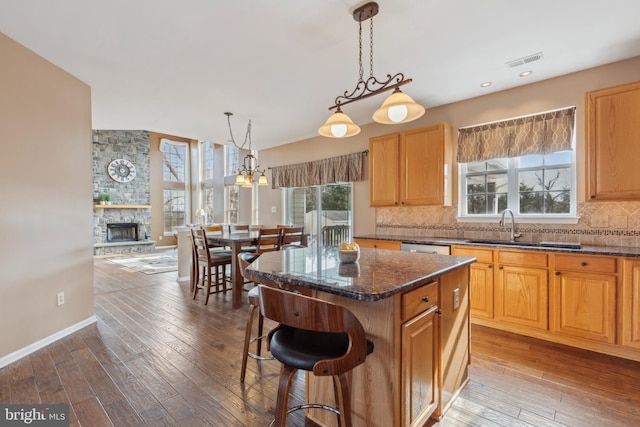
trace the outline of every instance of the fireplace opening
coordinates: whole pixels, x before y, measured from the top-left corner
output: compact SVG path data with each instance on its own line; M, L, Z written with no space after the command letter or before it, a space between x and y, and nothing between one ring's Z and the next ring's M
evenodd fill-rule
M112 223L107 225L107 242L139 241L138 223Z

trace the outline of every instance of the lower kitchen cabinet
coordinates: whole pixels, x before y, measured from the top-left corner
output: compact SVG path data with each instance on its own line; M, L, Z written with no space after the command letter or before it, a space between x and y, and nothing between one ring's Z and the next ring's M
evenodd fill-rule
M478 261L470 265L470 313L474 318L494 319L494 277L493 250L485 248L465 247L458 247L455 246L451 248L451 255L474 257Z
M365 248L390 249L388 250L401 250L401 242L399 241L382 240L370 239L355 239L355 241L360 247Z
M544 330L548 329L548 274L547 269L501 265L498 268L495 295L495 319L504 322Z
M616 342L616 306L617 294L616 259L609 257L597 257L585 255L575 255L564 254L555 256L555 278L551 295L551 308L552 312L551 331L556 334L613 344Z
M621 329L621 343L623 347L640 350L640 260L625 259L623 263L623 269L624 273L622 290L621 305L622 316Z
M548 330L548 255L543 252L531 252L515 250L503 250L499 249L496 256L498 267L496 271L495 294L495 319L501 322L543 330Z

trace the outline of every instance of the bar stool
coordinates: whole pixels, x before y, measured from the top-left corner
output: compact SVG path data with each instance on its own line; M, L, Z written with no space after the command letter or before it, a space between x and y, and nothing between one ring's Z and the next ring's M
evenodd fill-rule
M257 285L248 291L247 298L249 305L249 315L247 321L243 349L243 353L241 369L240 381L244 383L248 358L249 357L256 360L274 360L274 356L261 356L262 344L262 340L267 337L263 335L263 330L264 318L259 310L260 302L259 291ZM245 253L238 253L238 260L241 274L245 280L245 282L250 280L243 274L247 266L257 258L257 254ZM258 332L256 336L252 336L253 323L257 311L258 317ZM249 351L250 345L256 341L256 354Z
M263 316L280 324L268 333L268 343L272 355L282 363L275 414L275 420L270 424L279 427L284 427L287 414L300 409L315 408L330 410L337 415L339 424L343 427L351 427L351 411L350 392L346 373L364 362L366 358L373 350L373 343L367 339L362 325L356 317L346 308L332 303L271 287L259 285L260 309ZM292 378L299 369L311 372L318 376L332 376L337 408L311 403L288 408L288 399Z

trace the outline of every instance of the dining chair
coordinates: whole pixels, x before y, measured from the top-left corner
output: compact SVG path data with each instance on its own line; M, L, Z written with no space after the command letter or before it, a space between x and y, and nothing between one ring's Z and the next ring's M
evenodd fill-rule
M283 228L261 228L258 233L257 243L256 247L257 249L256 253L259 255L266 252L276 251L280 250L280 246L282 233Z
M225 226L221 225L210 225L206 226L202 226L201 228L206 232L208 236L215 235L223 235L224 233ZM210 243L208 243L209 247L212 248L222 248L227 249L227 247L222 245L214 245ZM229 252L230 254L230 249Z
M302 240L304 232L304 227L282 227L282 235L280 245L281 246L289 244L295 244L302 245Z
M230 224L229 226L230 228L230 232L247 231L248 233L249 229L249 225L237 224Z
M282 363L277 395L274 426L284 427L287 414L299 409L316 408L329 410L337 414L339 426L351 427L351 402L347 373L364 362L366 358L373 350L373 342L367 339L363 326L353 313L346 308L326 301L268 286L258 285L261 315L279 324L268 333L267 342L272 355ZM288 399L293 376L300 369L310 372L317 376L332 376L337 407L310 403L288 408Z
M207 305L211 294L221 292L227 292L227 286L226 267L231 264L231 253L227 251L215 251L210 249L208 244L205 230L201 229L191 229L194 248L194 255L196 262L196 267L199 271L197 275L198 281L194 283L193 299L196 299L199 288L204 287L206 281L206 294L205 305ZM215 290L212 292L212 282L215 282ZM215 269L213 275L211 269ZM200 278L200 271L202 275Z

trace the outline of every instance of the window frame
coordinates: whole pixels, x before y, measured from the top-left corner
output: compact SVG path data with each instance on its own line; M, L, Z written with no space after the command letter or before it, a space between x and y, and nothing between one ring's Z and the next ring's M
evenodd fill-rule
M579 219L577 212L577 191L576 186L577 180L575 139L575 135L572 144L572 148L569 152L571 156L570 163L543 165L536 167L519 167L519 161L520 157L508 158L508 166L506 170L507 180L507 208L512 210L516 220L521 223L545 224L576 224ZM570 200L570 212L566 214L532 214L520 213L518 172L536 170L552 169L558 167L569 168L571 193ZM458 214L456 218L458 222L493 222L500 219L501 213L471 215L466 212L467 207L466 180L467 176L485 176L499 171L486 171L482 173L467 173L467 163L460 163L458 170Z
M189 190L191 183L190 156L190 146L188 142L163 139L162 162L162 181L163 203L162 216L163 214L163 236L173 236L176 232L175 230L169 231L166 230L166 223L164 202L165 191L182 191L184 194L184 223L180 225L174 225L173 227L185 226L191 222L191 196ZM184 181L167 181L164 176L165 160L165 154L168 150L168 146L184 147Z
M338 182L336 183L318 185L306 187L285 187L281 188L282 192L282 223L287 224L294 224L291 215L292 192L296 190L311 188L315 189L315 204L320 207L320 212L324 211L322 204L322 191L323 187L336 186L349 186L349 206L348 215L349 237L344 241L351 241L354 234L354 187L352 182ZM309 246L313 245L318 246L323 245L322 238L322 231L323 225L322 221L317 220L312 230L307 230L305 225L305 232L309 234Z

